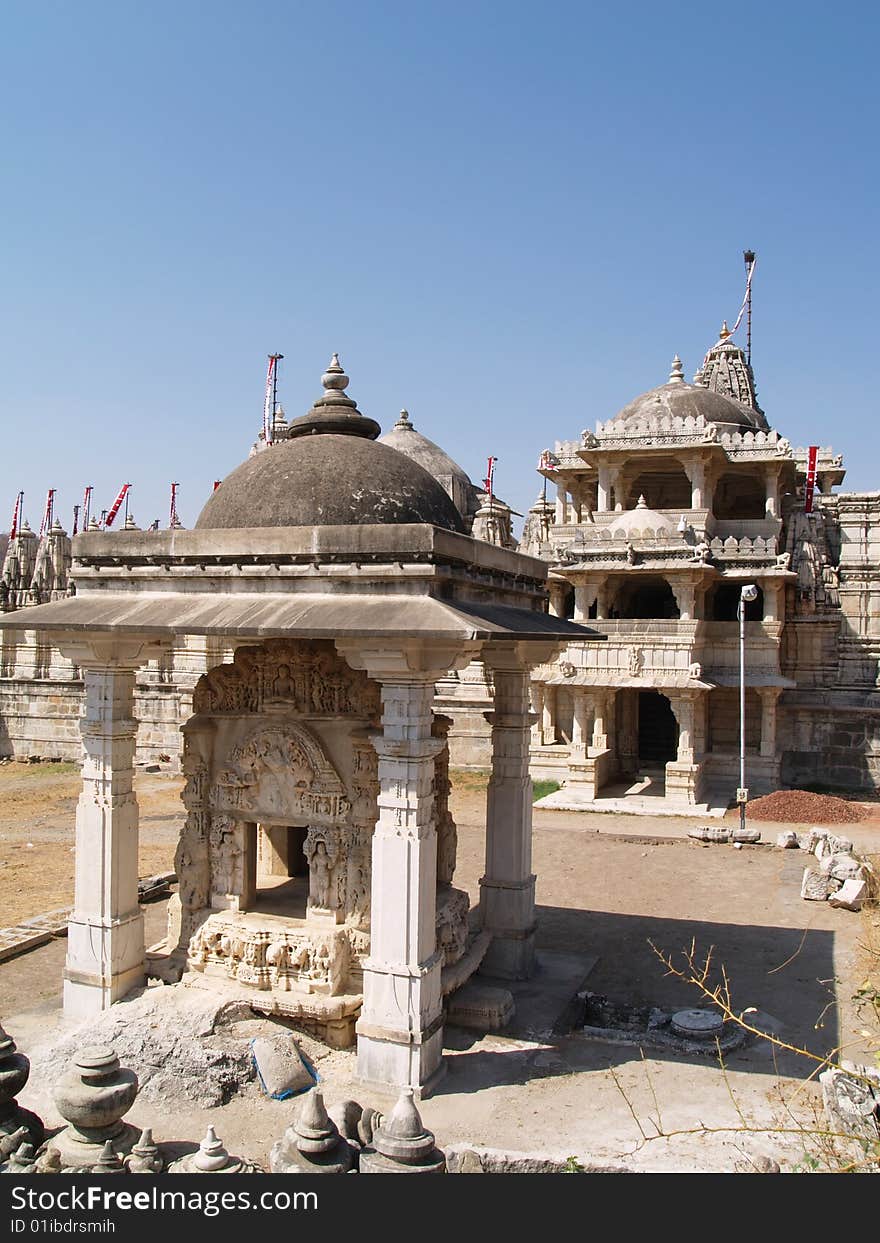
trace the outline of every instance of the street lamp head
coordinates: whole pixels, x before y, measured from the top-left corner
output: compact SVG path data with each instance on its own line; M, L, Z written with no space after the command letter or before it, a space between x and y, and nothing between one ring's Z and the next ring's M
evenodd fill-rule
M741 589L741 600L744 602L753 602L757 600L758 596L758 587L754 584L746 584Z

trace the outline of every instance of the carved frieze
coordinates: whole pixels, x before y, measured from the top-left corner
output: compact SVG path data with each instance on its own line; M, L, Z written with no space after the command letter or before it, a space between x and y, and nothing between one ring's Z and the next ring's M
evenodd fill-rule
M232 664L218 666L200 679L194 691L194 711L198 714L259 714L278 706L302 716L357 716L369 720L376 718L380 709L378 687L363 672L354 670L340 657L331 643L285 640L276 640L255 648L244 647L237 650Z
M292 926L288 928L254 926L252 922L227 913L214 913L206 920L190 939L188 951L189 965L196 970L222 974L259 990L295 990L337 995L345 991L350 955L348 937L344 929L318 931Z

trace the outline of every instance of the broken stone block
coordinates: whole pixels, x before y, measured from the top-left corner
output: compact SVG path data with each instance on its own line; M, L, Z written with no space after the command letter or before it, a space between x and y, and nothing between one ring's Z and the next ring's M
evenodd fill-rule
M736 844L755 844L761 841L761 831L755 828L746 827L742 828L737 827L732 830L731 835L731 840Z
M260 1083L266 1095L274 1099L283 1100L313 1087L316 1081L315 1076L306 1064L292 1035L285 1032L275 1035L255 1038L250 1042L255 1066Z
M838 891L829 895L827 900L830 906L856 911L860 910L868 894L867 882L860 878L852 878L845 881Z
M730 839L730 829L714 826L704 826L697 828L688 830L688 836L697 840L709 842L728 842Z
M830 1130L849 1135L861 1143L876 1144L880 1138L877 1113L880 1093L876 1095L872 1085L870 1073L864 1073L867 1069L856 1067L851 1074L835 1066L819 1074L819 1079L822 1086L824 1104Z
M828 875L807 868L804 872L801 887L801 896L803 900L820 901L826 901L831 893L835 891L836 885Z
M821 858L820 849L824 850L825 842L828 836L828 830L814 828L809 831L807 842L807 849L816 856Z
M860 878L862 874L861 864L853 855L844 853L837 853L824 858L819 868L833 879L843 882L847 880Z
M777 847L783 849L797 849L800 845L800 841L797 833L791 829L778 835L776 842Z

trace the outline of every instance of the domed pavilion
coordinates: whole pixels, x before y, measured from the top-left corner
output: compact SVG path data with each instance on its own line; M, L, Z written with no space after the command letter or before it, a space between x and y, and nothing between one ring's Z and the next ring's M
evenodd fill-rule
M667 382L630 401L616 416L542 454L540 472L557 487L555 505L542 497L530 513L520 548L551 561L551 607L559 616L590 624L607 636L605 645L572 643L558 660L536 668L532 695L540 718L533 735L533 773L563 782L565 789L550 796L549 805L642 810L723 811L738 786L739 716L739 649L736 610L742 585L756 583L759 597L747 610L748 650L746 709L749 781L755 794L777 788L781 780L775 718L780 694L796 684L782 672L781 656L787 589L794 581L785 547L782 501L802 489L804 464L759 409L751 366L725 326L690 385L676 356ZM816 476L823 493L842 478L839 461L823 455Z
M531 817L529 671L568 640L590 638L590 630L546 612L546 563L467 536L461 514L439 482L417 461L378 441L379 428L347 394L348 379L335 357L313 409L288 425L287 437L250 457L219 484L193 530L86 532L73 540L74 596L32 608L27 620L81 669L85 688L83 788L76 815L76 885L65 972L65 1012L80 1018L110 1005L153 974L169 982L193 972L206 987L231 988L257 1010L287 1016L338 1046L357 1040L359 1073L366 1083L427 1091L441 1070L444 1016L459 988L483 965L497 978L524 979L534 968L535 900L531 860ZM186 819L176 855L179 891L170 904L167 938L147 954L137 890L138 804L131 784L136 730L133 695L136 670L184 636L209 636L230 656L201 677L193 695L193 714L183 727ZM455 884L456 828L449 810L447 720L433 709L435 682L479 656L493 671L492 770L487 804L485 869L478 912ZM509 1012L509 994L496 988L496 1018Z

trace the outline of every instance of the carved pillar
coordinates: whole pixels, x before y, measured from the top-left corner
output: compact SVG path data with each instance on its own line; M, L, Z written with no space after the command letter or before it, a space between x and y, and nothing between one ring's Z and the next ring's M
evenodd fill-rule
M677 762L684 764L694 764L694 730L695 718L693 697L689 695L677 695L673 693L667 692L670 703L677 722L679 731L677 753Z
M694 461L690 466L689 476L691 484L691 509L698 510L705 508L706 484L706 475L705 464L701 461Z
M137 723L133 718L135 671L147 658L142 644L63 645L63 653L78 664L84 673L85 709L80 725L84 748L83 785L76 812L75 883L74 909L69 923L64 985L64 1011L68 1017L81 1018L101 1011L144 981L144 944L143 917L138 904L138 807L132 784Z
M611 693L606 691L597 691L594 697L594 713L593 730L591 745L593 752L604 751L608 746L608 734L607 730Z
M545 685L543 699L542 740L545 745L554 745L556 741L556 686Z
M597 605L596 620L604 620L608 619L612 592L607 582L602 582L598 588L596 600Z
M587 740L592 696L580 687L572 687L573 711L572 736L571 756L584 757L586 753Z
M415 1092L429 1091L442 1063L441 955L436 944L437 843L434 803L435 759L446 743L433 735L432 706L435 682L451 668L463 668L478 654L479 644L456 646L414 642L404 648L364 648L354 640L338 641L337 647L352 666L364 669L380 684L382 708L381 730L370 736L378 758L378 817L372 839L370 956L363 962L364 1004L357 1024L358 1074L363 1081L386 1088L412 1088Z
M558 617L562 617L564 612L564 607L566 588L566 583L556 580L551 579L548 584L549 598L549 611L551 615Z
M556 525L565 525L567 521L567 506L566 491L565 487L562 483L558 483L555 514L555 521Z
M530 685L530 696L532 712L534 719L531 734L531 743L532 747L542 745L544 741L543 732L543 712L545 692L544 684L532 681Z
M494 937L483 964L487 973L510 979L528 979L534 968L535 904L531 856L533 792L529 768L529 739L531 716L529 709L528 672L517 644L499 645L484 652L494 671L495 711L486 715L492 727L492 775L488 786L485 873L480 882L483 925Z
M583 622L588 619L589 611L597 597L600 586L596 583L591 582L574 586L574 605L573 620L577 622Z
M768 463L766 468L765 485L765 513L767 518L776 518L779 514L779 469L777 463Z
M670 584L679 609L679 620L693 620L695 613L695 585L692 580L677 578L670 576Z
M609 466L607 462L601 462L598 467L597 498L597 512L608 512L610 509L610 490L611 484Z
M781 692L780 687L761 687L759 691L762 706L761 719L760 754L764 758L774 759L776 753L777 709L778 699Z

